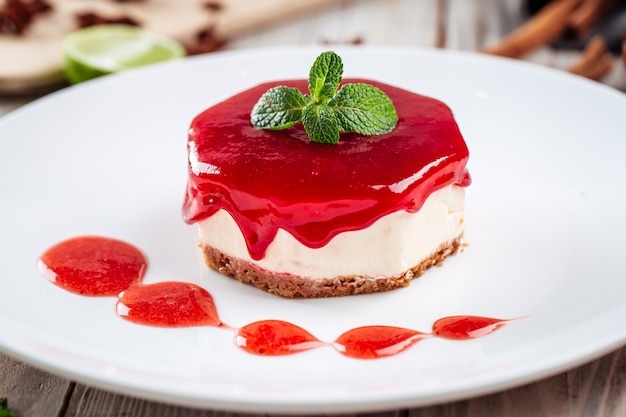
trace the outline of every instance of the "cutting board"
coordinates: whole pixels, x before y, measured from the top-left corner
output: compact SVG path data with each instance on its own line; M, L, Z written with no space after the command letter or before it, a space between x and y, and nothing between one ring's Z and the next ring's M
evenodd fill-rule
M47 0L52 7L51 11L37 15L24 34L19 36L0 34L0 94L19 94L45 91L64 84L63 71L62 42L64 36L77 28L77 15L81 13L95 13L100 17L111 19L128 16L150 30L174 38L186 45L192 45L201 31L210 30L213 35L225 41L249 32L339 1L334 0L150 0L121 2L112 0ZM0 8L5 4L0 0Z

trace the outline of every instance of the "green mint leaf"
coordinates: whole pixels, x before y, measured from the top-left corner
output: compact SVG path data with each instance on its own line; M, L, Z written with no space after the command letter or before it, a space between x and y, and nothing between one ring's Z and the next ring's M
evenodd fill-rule
M269 89L254 106L251 113L252 127L264 129L285 129L301 121L310 139L320 143L338 143L340 132L353 132L365 135L372 135L388 133L396 127L398 117L391 100L382 90L370 85L361 83L346 84L339 89L342 80L343 66L341 58L332 51L327 51L318 56L310 70L308 83L310 95L304 95L296 88L280 86Z
M253 108L251 115L251 120L253 127L267 129L284 129L289 127L302 120L302 110L310 101L309 97L304 95L296 88L292 88L284 86L278 86L272 88L262 95L262 96Z
M308 84L309 82L309 89L313 102L318 103L326 103L334 95L338 88L342 78L343 70L343 64L341 59L338 55L331 51L327 51L318 56L310 70Z
M327 104L311 104L303 109L303 125L309 137L312 141L320 143L335 144L339 142L339 127L335 113Z
M328 104L335 112L338 122L340 131L349 132L354 132L366 135L374 135L387 133L394 129L397 123L398 117L392 102L384 92L377 88L368 84L358 83L344 85L330 101Z
M0 398L0 417L16 417L17 413L13 411L8 408L8 400L5 398Z

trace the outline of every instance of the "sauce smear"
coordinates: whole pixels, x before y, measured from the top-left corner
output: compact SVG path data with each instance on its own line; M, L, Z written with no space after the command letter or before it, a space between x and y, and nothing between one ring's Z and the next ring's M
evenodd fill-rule
M308 350L322 346L324 343L319 340L308 332L300 327L288 322L277 320L264 320L249 324L237 330L236 342L239 347L250 353L269 356L286 355Z
M387 326L364 326L347 331L337 338L333 345L342 354L349 357L361 359L372 359L395 355L409 348L422 339L431 336L415 330L403 328Z
M121 292L133 285L141 282L147 267L147 262L143 254L133 246L120 240L96 236L82 236L63 241L51 247L40 257L38 268L45 278L68 291L82 295L95 296L116 296Z
M438 320L432 325L433 334L438 337L455 340L464 340L476 338L489 334L512 321L495 318L476 316L450 316Z
M266 356L279 356L293 354L325 346L332 346L344 356L359 359L373 359L391 356L401 353L425 338L439 337L454 340L465 340L484 336L513 321L487 317L471 316L452 316L439 319L432 325L432 333L425 333L412 329L381 325L359 327L344 332L332 343L321 341L306 330L290 322L279 320L260 320L234 330L222 322L211 294L203 288L193 283L174 281L166 281L143 285L142 280L148 264L142 253L130 244L114 239L92 236L86 236L66 240L52 247L42 255L38 268L47 279L65 289L78 294L117 297L116 310L121 318L138 324L161 327L211 326L236 331L235 344L248 353Z
M191 283L173 282L162 282L146 285L135 285L123 292L117 302L116 309L120 317L135 323L163 327L220 326L221 324L212 296L203 288Z

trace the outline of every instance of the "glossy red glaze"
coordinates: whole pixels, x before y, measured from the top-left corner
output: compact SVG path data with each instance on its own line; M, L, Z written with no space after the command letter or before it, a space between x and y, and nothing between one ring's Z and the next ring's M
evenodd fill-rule
M439 319L433 324L432 329L434 335L443 338L457 340L463 340L481 337L493 332L511 321L495 318L476 316L452 316Z
M243 232L251 257L260 260L280 227L286 230L303 244L313 248L322 247L341 232L366 228L382 216L401 210L417 212L431 192L451 184L469 186L470 178L466 168L468 150L450 110L444 103L395 87L373 81L351 79L344 82L366 82L382 89L393 100L399 118L397 127L390 134L370 136L342 133L339 145L311 143L300 123L283 131L253 129L250 122L250 111L264 92L276 85L286 85L298 88L307 93L307 80L266 83L241 93L206 110L194 119L189 130L189 181L183 208L183 218L190 223L201 221L222 208L231 214Z
M221 324L212 296L203 288L190 283L170 281L172 282L162 282L146 285L136 285L125 290L118 300L116 308L119 315L125 319L140 324L163 327L217 326Z
M422 339L431 336L415 330L403 328L387 326L366 326L353 329L346 332L337 338L333 345L339 352L349 357L361 359L372 359L395 355L409 348Z
M237 330L236 342L239 347L248 352L260 355L273 356L292 354L322 346L324 343L320 341L308 332L300 327L288 322L277 320L264 320L249 324Z
M39 263L39 270L48 280L69 291L83 295L98 296L116 296L130 286L140 282L147 268L147 263L143 254L133 246L125 242L114 239L96 236L83 236L69 239L52 246L41 257Z

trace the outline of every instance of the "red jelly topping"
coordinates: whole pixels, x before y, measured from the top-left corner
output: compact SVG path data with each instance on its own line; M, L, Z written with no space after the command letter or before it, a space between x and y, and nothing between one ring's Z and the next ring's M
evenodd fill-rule
M132 245L115 239L93 236L84 236L70 239L59 243L47 250L41 257L39 263L39 269L46 278L57 285L69 291L83 295L98 296L115 296L132 285L141 281L146 270L147 263L142 253Z
M342 133L339 144L333 145L315 143L309 140L301 124L282 131L253 129L250 122L251 109L265 91L276 85L286 85L298 88L307 93L307 80L270 82L252 88L206 110L193 120L189 133L189 181L182 215L188 223L202 221L222 208L231 214L243 232L252 259L261 259L279 228L286 230L303 244L313 248L323 247L333 237L341 232L366 228L382 216L401 210L417 212L431 192L451 184L466 186L471 182L466 167L468 150L450 110L444 103L399 88L368 80L344 80L348 82L365 82L379 87L393 100L399 118L397 127L390 134L370 136Z
M350 330L342 334L333 344L338 351L343 354L350 357L362 359L371 359L394 355L407 349L422 339L430 335L415 330L388 326L366 326Z
M221 323L212 296L204 289L194 284L182 282L160 282L154 284L133 286L123 292L117 303L117 312L123 318L136 323L164 327L183 327L209 325L218 327Z

